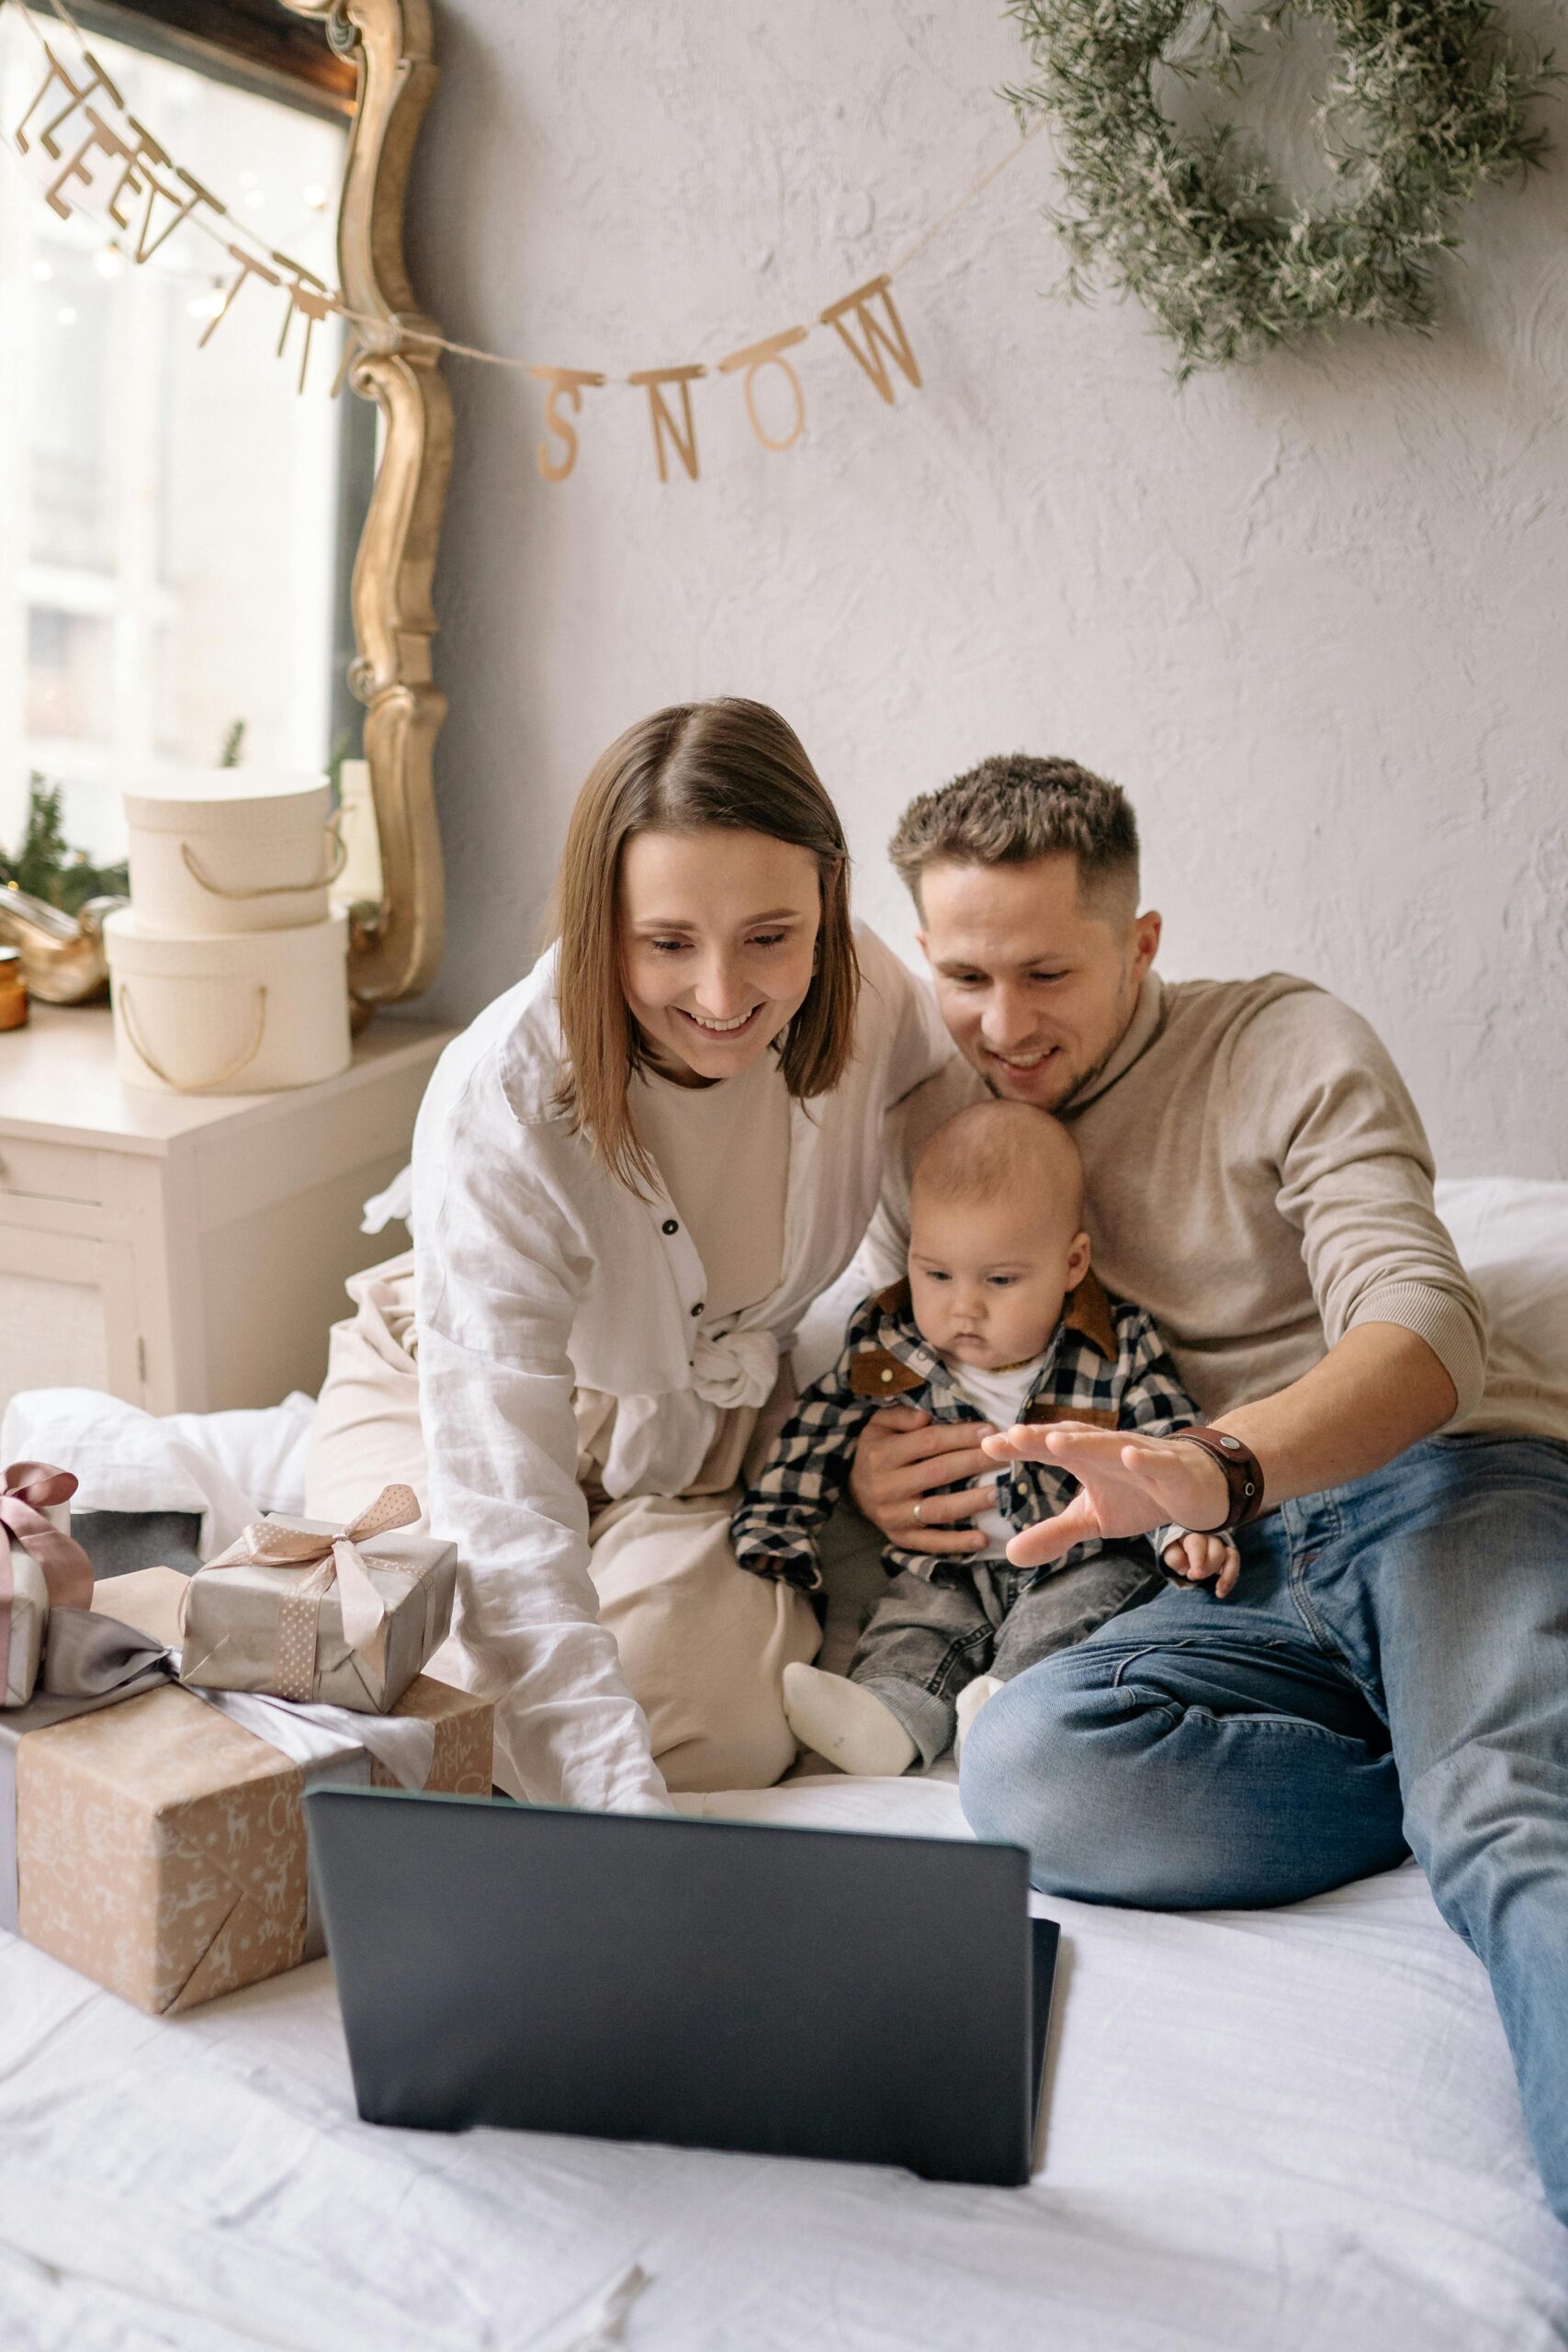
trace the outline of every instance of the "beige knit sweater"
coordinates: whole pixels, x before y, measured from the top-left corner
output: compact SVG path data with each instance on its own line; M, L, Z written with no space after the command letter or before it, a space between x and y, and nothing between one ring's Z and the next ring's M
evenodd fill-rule
M1278 973L1250 981L1193 981L1169 986L1149 974L1131 1024L1106 1067L1064 1112L1084 1155L1095 1268L1108 1288L1145 1306L1162 1329L1185 1384L1211 1419L1300 1379L1353 1326L1376 1320L1398 1324L1423 1337L1450 1373L1460 1401L1450 1432L1509 1431L1568 1440L1568 1371L1508 1361L1487 1367L1483 1312L1432 1202L1432 1158L1418 1114L1384 1047L1364 1019L1313 984ZM888 1191L867 1257L875 1280L888 1279L908 1238L907 1168L927 1133L980 1089L973 1072L940 1072L893 1114Z

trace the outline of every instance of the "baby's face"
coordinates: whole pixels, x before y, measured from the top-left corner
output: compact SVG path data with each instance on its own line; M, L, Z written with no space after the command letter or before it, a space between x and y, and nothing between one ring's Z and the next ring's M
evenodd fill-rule
M983 1204L922 1199L916 1193L908 1266L915 1319L923 1336L942 1354L981 1370L993 1370L1026 1360L1044 1349L1061 1315L1066 1293L1080 1280L1089 1260L1085 1237L1063 1230L1065 1219L1050 1204L1006 1202Z

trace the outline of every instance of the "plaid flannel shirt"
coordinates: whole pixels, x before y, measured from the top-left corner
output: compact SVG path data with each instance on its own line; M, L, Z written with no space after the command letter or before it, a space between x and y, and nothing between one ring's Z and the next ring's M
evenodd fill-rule
M803 1392L732 1521L732 1545L741 1566L815 1592L822 1587L814 1538L848 1484L856 1442L868 1418L888 1402L917 1406L942 1423L985 1418L958 1390L947 1367L917 1329L906 1280L864 1301L850 1320L844 1351L831 1371ZM1109 1295L1091 1272L1072 1295L1018 1417L1021 1422L1077 1421L1156 1436L1201 1422L1202 1416L1184 1388L1150 1317L1138 1306ZM1077 1491L1077 1480L1052 1463L1015 1463L1003 1467L995 1486L996 1507L1016 1532L1057 1513ZM906 1570L929 1578L934 1569L974 1565L973 1555L947 1560L888 1544L882 1556L889 1576ZM1037 1573L1047 1576L1106 1548L1098 1538L1082 1543ZM1156 1566L1179 1528L1164 1527L1148 1536Z

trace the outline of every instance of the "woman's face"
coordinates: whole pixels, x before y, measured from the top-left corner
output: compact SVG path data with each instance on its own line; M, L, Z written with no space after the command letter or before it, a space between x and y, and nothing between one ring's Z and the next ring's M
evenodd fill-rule
M811 852L757 832L717 827L686 833L643 831L627 839L622 853L619 897L623 979L628 1006L655 1057L671 1077L693 1085L734 1077L753 1064L797 1012L811 985L821 902L818 864Z

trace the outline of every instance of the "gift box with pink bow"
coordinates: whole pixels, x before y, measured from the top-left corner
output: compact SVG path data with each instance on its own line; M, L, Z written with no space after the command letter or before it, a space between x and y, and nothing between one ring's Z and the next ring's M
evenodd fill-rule
M453 1545L411 1530L421 1515L418 1499L408 1487L390 1486L345 1527L275 1514L246 1527L237 1542L190 1577L185 1598L180 1679L191 1687L272 1694L298 1702L319 1702L368 1713L389 1713L449 1632L457 1558Z
M89 1609L92 1601L93 1572L86 1555L70 1535L70 1498L79 1485L73 1474L44 1464L27 1462L14 1464L0 1474L0 1708L17 1708L26 1703L34 1693L51 1608Z

